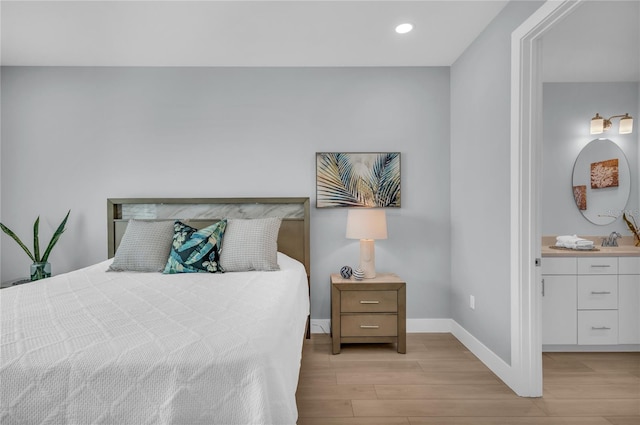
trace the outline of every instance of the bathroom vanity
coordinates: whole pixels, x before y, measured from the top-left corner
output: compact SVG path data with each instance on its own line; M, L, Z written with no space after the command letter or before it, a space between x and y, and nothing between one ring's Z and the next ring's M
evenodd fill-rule
M560 250L551 248L555 241L555 237L543 238L542 253L542 335L543 351L640 351L640 247L634 247L632 238L623 238L619 247L599 247L593 251ZM598 245L601 238L586 236Z

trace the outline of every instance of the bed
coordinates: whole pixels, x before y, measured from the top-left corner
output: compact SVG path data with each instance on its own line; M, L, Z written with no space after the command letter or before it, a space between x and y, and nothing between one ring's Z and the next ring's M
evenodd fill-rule
M0 294L2 337L0 357L0 424L295 424L298 419L295 398L303 340L308 328L309 300L309 198L226 199L108 199L108 255L112 257L126 236L126 225L137 220L162 221L180 218L199 228L229 217L239 221L263 217L283 217L278 236L277 271L245 271L218 273L187 273L169 274L131 271L107 272L116 261L109 260L45 280L2 290Z

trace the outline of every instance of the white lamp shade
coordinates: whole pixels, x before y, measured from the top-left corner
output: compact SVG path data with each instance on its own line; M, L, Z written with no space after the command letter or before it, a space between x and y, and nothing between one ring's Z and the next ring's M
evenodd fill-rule
M633 118L628 116L626 116L620 120L619 129L619 134L628 134L632 133L633 127Z
M593 134L599 134L603 133L604 129L604 119L602 118L593 118L591 120L590 133Z
M346 238L353 239L387 239L387 232L386 215L384 209L378 209L361 208L357 209L348 209Z

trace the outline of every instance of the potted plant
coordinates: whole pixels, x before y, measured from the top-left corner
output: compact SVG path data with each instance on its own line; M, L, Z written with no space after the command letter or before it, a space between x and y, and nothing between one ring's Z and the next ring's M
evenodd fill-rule
M640 246L640 229L636 222L634 217L630 214L628 218L626 214L627 213L623 213L623 219L634 236L635 246Z
M65 230L65 226L70 213L70 209L65 217L54 233L43 255L40 257L39 232L39 216L35 221L33 229L33 236L34 242L33 253L29 250L16 234L4 225L5 224L0 223L0 227L4 233L5 233L15 240L18 244L27 254L33 262L30 269L31 282L33 281L49 277L51 276L51 266L47 261L52 250L58 241L61 235Z

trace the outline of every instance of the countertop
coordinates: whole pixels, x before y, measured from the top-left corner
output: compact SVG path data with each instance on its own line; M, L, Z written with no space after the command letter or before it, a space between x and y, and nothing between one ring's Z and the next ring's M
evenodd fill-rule
M597 250L590 251L586 251L566 249L555 249L549 247L555 245L556 241L556 236L543 236L541 253L543 257L589 257L593 256L608 257L636 257L640 256L640 247L635 247L633 236L626 236L618 240L619 247L600 247L603 236L582 236L578 235L579 237L593 241Z

